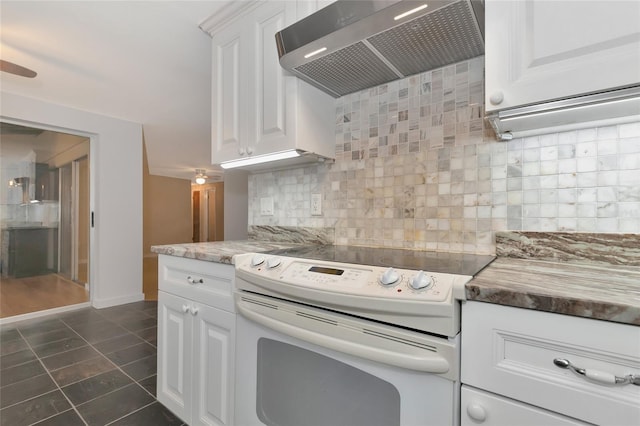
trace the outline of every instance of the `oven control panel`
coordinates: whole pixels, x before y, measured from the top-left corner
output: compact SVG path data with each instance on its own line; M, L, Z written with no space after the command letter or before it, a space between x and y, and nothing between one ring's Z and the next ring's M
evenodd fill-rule
M316 292L348 294L355 296L423 301L450 303L454 290L458 288L458 293L464 292L464 284L472 277L422 271L349 264L258 254L247 254L235 257L236 270L245 282L257 283L262 287L277 291L287 288L301 290L308 289Z

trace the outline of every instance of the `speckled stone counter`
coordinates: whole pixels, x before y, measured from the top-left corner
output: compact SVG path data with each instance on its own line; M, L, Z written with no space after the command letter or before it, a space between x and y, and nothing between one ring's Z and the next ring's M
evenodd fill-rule
M248 227L248 240L277 242L296 243L310 245L330 245L334 244L335 238L335 228L318 228L283 226L252 225Z
M502 233L497 236L497 252L499 257L466 285L466 298L472 300L630 324L640 325L640 269L637 262L637 249L640 245L640 236L631 234L622 235L586 234Z
M242 240L244 241L228 241L197 243L174 244L168 245L152 246L151 251L155 253L219 263L233 264L233 255L255 252L260 252L290 248L302 245L300 244L285 242L273 242Z
M640 234L575 233L565 232L497 232L496 237L496 253L498 257L506 257L567 262L571 263L613 265L640 266Z

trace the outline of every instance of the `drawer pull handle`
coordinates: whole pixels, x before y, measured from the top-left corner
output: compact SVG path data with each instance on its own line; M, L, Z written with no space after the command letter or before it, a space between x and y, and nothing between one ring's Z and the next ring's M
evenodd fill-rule
M193 277L189 276L188 275L187 280L190 284L201 284L203 283L203 279L201 278L197 279L191 278Z
M568 369L593 381L610 385L620 384L618 385L627 384L632 384L640 386L640 375L629 374L623 377L612 375L614 374L593 370L588 370L574 366L568 359L557 358L553 360L555 365L561 368Z

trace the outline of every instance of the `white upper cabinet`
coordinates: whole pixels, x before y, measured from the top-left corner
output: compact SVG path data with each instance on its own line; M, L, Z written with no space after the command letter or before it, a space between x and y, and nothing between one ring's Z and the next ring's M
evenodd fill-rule
M224 33L216 34L213 39L212 66L212 92L215 94L212 99L212 120L215 124L212 128L213 151L224 157L232 157L238 154L241 142L247 138L247 128L243 126L241 135L241 110L240 99L248 96L248 88L246 84L240 84L241 80L245 83L248 79L247 67L241 64L240 53L245 45L249 42L241 27L231 27Z
M291 149L306 151L330 158L335 157L334 127L335 101L328 95L289 74L280 66L275 39L276 32L295 22L325 4L321 2L295 1L264 1L260 2L236 2L201 25L212 37L212 163L217 164L226 161L273 153Z
M249 145L253 145L256 156L279 151L295 146L295 142L291 143L288 139L293 136L295 120L294 111L297 78L289 77L287 79L279 63L275 39L276 32L284 28L290 23L295 22L295 3L272 2L255 10L252 20L255 31L253 58L255 72L252 75L255 87L254 95L255 109L253 116L254 121L249 126L253 133L249 140Z
M489 112L633 85L640 85L640 1L569 1L521 0L517 1L487 0L485 4L486 18L486 110Z

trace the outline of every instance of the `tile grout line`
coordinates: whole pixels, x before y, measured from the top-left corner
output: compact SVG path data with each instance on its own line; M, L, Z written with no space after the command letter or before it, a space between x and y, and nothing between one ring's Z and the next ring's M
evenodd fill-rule
M86 341L89 346L97 352L115 367L115 369L119 370L119 371L133 382L129 384L113 390L97 397L90 400L86 401L78 405L82 405L89 402L106 395L108 395L116 391L132 384L136 384L155 399L157 399L154 395L150 393L147 389L142 386L132 377L127 373L118 365L104 354L96 348L89 342L81 336L80 336L82 339ZM128 331L127 332L135 335L134 333L127 329L123 328ZM108 319L106 320L110 322L117 325L116 323ZM128 365L139 360L136 360L124 365ZM143 339L142 339L144 343L150 344ZM128 346L126 347L128 348L136 345L135 343L134 345ZM79 380L79 381L73 383L77 383L83 380ZM152 377L150 376L146 377L145 378L145 379L149 377ZM118 336L114 338L121 337L119 336ZM132 413L128 413L127 415L131 414ZM66 322L64 323L68 326ZM140 337L138 336L136 334L136 337ZM111 339L107 339L105 340L109 340ZM96 342L99 343L101 342ZM122 348L125 349L127 348ZM91 376L94 377L96 376Z
M134 384L141 388L154 399L154 401L117 419L109 423L112 423L121 419L150 405L157 401L157 397L150 392L136 380L127 373L119 366L100 351L91 343L82 336L70 325L62 318L56 318L81 339L90 347L98 353L100 357L102 357L112 364L115 368L132 381L131 383L84 402L77 405L79 406L94 400L98 398L112 393L118 390L131 385ZM77 406L69 399L46 366L41 360L48 357L41 357L33 350L33 346L31 344L20 331L17 326L16 330L27 345L52 381L68 402L76 413L84 423L86 426L87 423L77 410ZM145 343L153 347L157 352L157 346L152 344L138 335L133 331L96 312L99 315L108 322L114 325L118 326L127 331L128 334L132 334L143 341L123 348L118 350L129 348L138 344ZM54 391L49 391L25 400L21 401L4 408L7 408ZM70 410L64 410L64 411L40 420L32 425L36 425L36 424L63 413ZM73 348L66 351L64 351L57 354L53 354L48 356L54 356L80 348ZM156 318L148 314L142 310L137 311L141 312L149 318ZM84 360L61 368L66 368L85 361ZM78 382L89 378L87 378L65 385L65 387ZM123 365L124 366L131 364L140 360L135 360ZM154 375L152 374L139 380L144 380ZM137 331L139 332L154 327L148 327ZM113 339L124 336L124 335L113 337ZM147 356L139 359L149 358ZM56 341L57 342L65 339L61 339ZM107 339L103 341L111 340L112 339ZM98 356L95 357L90 359L98 358Z
M37 359L56 387L56 388L62 395L67 401L78 416L85 425L89 425L87 423L77 410L76 407L62 390L62 389L56 381L51 374L49 370L43 362L39 355L34 351L31 345L22 334L18 328L15 328L25 341L31 351L35 354ZM69 410L65 410L31 424L31 425L35 425L43 421L52 418ZM69 327L73 332L77 334L74 330ZM62 321L67 327L68 325ZM82 336L79 337L82 338Z
M106 424L105 426L107 426L111 425L116 422L127 417L128 416L144 409L152 405L153 404L158 402L159 401L155 400L150 403L141 407L114 420Z

